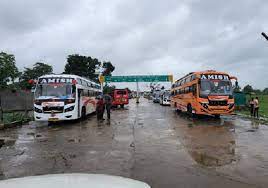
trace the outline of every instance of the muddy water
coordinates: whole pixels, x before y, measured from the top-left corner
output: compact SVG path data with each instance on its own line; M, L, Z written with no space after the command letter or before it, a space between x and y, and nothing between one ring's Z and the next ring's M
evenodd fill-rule
M236 144L234 132L234 125L232 121L227 121L223 118L220 120L215 120L211 118L203 117L196 119L187 119L187 116L181 115L180 117L186 121L184 125L178 125L174 124L177 131L180 136L182 142L187 150L195 161L200 164L206 166L220 166L224 165L229 164L236 161L237 157L235 152Z

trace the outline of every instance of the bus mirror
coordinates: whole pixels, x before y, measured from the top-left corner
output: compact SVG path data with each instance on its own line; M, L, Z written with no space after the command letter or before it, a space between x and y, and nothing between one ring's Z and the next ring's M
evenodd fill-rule
M236 80L237 82L237 77L232 76L231 75L230 80Z
M238 88L238 81L235 82L235 87Z

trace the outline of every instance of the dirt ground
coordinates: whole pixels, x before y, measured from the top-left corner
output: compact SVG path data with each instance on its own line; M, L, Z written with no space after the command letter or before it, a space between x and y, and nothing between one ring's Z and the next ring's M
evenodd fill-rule
M64 173L93 173L117 175L143 181L147 183L154 188L197 187L268 187L268 126L234 116L217 119L209 117L202 117L198 119L192 119L184 114L177 114L169 106L161 106L143 98L140 104L136 104L134 100L124 109L112 110L111 121L97 122L95 115L91 115L87 120L79 122L64 122L49 126L45 123L32 122L19 128L7 129L0 132L0 178L4 179L34 175Z

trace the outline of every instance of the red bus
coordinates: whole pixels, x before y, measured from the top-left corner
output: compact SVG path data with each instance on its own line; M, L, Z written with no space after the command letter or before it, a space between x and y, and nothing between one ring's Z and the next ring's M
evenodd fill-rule
M128 90L126 89L115 89L112 93L111 95L113 99L113 103L112 101L113 106L117 106L120 105L122 109L124 106L124 105L130 104L129 103L129 97Z

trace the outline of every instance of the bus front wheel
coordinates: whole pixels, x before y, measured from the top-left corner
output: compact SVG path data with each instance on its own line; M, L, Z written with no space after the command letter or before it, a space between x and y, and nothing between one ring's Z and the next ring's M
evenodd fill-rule
M215 119L220 119L220 115L215 115L215 117L214 115Z
M187 113L192 117L194 117L194 114L192 112L192 108L191 104L188 104L187 107Z
M124 104L123 104L119 106L122 108L124 108Z

